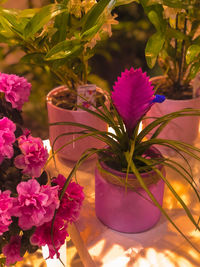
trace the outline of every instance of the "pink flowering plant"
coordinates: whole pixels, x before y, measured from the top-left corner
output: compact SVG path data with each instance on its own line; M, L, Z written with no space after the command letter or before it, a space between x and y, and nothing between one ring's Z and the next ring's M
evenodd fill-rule
M33 253L41 246L48 245L49 249L49 257L59 256L59 248L64 244L67 234L67 225L77 220L84 197L83 188L75 182L67 181L65 177L60 174L56 177L48 177L45 167L49 155L40 138L32 136L29 130L23 128L22 109L24 102L28 100L30 94L31 86L24 77L20 77L12 74L8 74L0 73L0 254L4 254L0 259L0 266L7 266L12 265L21 260L26 252ZM62 189L65 184L66 184L64 192Z
M94 110L79 106L82 109L106 122L113 130L108 132L100 131L92 127L83 124L70 122L59 122L51 125L71 125L79 127L79 137L65 144L65 146L77 140L90 136L94 137L101 140L106 144L104 148L99 149L95 148L91 148L85 151L80 158L68 178L70 179L84 160L96 153L100 162L104 162L110 168L126 173L126 179L121 178L112 174L112 177L116 178L126 188L137 191L128 181L128 174L133 173L137 179L140 185L146 192L153 203L160 209L163 214L172 224L175 228L194 248L200 252L188 238L158 202L144 181L141 174L145 172L154 171L158 175L159 179L162 179L194 226L196 230L200 231L199 220L195 218L185 202L177 192L175 188L159 169L159 165L170 168L178 173L193 191L197 199L199 205L200 196L195 184L190 166L185 156L187 155L200 161L199 153L200 149L179 141L162 139L158 135L171 120L179 117L190 116L200 116L200 110L196 109L185 109L165 115L165 116L157 118L139 132L140 123L145 119L145 115L150 108L156 103L161 103L165 100L165 96L156 95L148 76L139 69L132 69L124 71L114 84L113 89L107 95L110 105L110 111L104 103L101 103L102 109L94 107ZM156 153L153 157L149 157L152 147L156 145L169 148L174 151L185 160L185 166L180 164L175 160ZM52 146L53 155L63 148L64 146L55 151ZM54 144L61 137L59 136L55 139ZM102 172L110 173L103 169ZM65 135L75 134L72 132ZM80 128L83 128L82 132L80 132ZM101 168L100 163L97 168Z

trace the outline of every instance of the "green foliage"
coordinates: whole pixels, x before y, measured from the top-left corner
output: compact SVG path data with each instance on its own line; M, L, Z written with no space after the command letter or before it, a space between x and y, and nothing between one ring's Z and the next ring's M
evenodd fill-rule
M200 11L199 7L200 3L199 0L140 0L139 2L141 3L151 23L154 25L156 32L148 41L146 46L145 53L148 66L151 68L158 62L164 73L171 80L172 88L178 88L180 97L182 88L189 88L191 80L195 77L196 73L200 71L199 58L200 48L200 31L199 33L200 25Z
M68 0L56 2L37 9L33 9L17 10L0 8L0 40L9 45L15 45L20 47L26 54L22 61L23 63L36 64L50 69L57 77L61 84L66 84L70 89L74 89L80 84L87 82L87 76L89 72L88 67L88 59L93 56L91 43L95 38L96 33L100 35L105 31L102 27L110 15L116 1L108 0L101 0L91 6L89 10L86 6L73 6L73 2Z

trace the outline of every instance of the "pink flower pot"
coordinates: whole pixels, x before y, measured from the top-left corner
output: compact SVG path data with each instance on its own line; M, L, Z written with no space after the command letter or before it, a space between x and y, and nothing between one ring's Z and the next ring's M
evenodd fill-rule
M96 168L95 173L95 204L96 216L106 225L110 228L121 232L132 233L142 232L147 230L153 227L158 221L161 215L160 211L152 202L145 191L140 187L136 189L136 192L131 190L127 188L127 192L125 192L125 188L121 186L108 182L105 178L103 178L98 168ZM161 206L163 202L164 184L163 180L158 180L158 182L149 186L149 189L158 201ZM125 179L125 174L110 168L101 162L100 164L102 168L111 173ZM148 178L156 173L153 171L150 172L141 174L142 178ZM160 165L160 171L161 169L164 176L165 174L164 170ZM136 178L132 173L130 177L136 180ZM155 154L156 149L154 148L152 154ZM146 199L142 198L143 195Z
M159 138L175 140L177 140L188 143L189 144L194 144L194 143L198 136L199 132L199 117L197 116L190 116L186 117L182 117L178 118L172 120L159 135ZM196 98L185 100L175 100L167 99L162 103L155 103L152 107L147 114L147 117L159 117L163 116L172 112L175 112L185 108L189 108L200 109L200 98L198 97ZM153 119L145 119L143 122L143 127L153 121ZM155 80L156 79L161 79L158 77L154 77L156 78L151 79L151 81Z
M82 110L78 110L74 111L61 108L57 107L51 103L51 99L52 95L60 91L65 90L69 90L63 86L61 86L52 90L47 96L47 103L48 115L49 123L62 122L74 122L84 124L95 128L101 131L107 131L108 127L106 123L99 119L95 116L87 112ZM85 150L93 147L100 148L106 145L103 142L93 137L88 137L74 142L66 146L58 152L58 156L68 160L77 161ZM51 147L55 139L60 135L70 132L76 132L84 129L75 126L63 125L58 125L54 126L49 126L49 136ZM72 135L64 136L58 139L55 143L54 148L54 152L58 149L63 145L79 136L77 133Z

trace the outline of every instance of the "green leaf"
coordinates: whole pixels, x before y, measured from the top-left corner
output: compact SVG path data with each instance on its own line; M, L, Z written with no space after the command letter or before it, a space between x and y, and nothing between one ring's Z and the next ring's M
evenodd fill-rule
M92 38L98 31L101 27L103 23L99 24L98 24L94 26L82 33L81 38L83 40L87 40Z
M21 58L20 61L22 63L30 64L43 65L45 64L44 57L45 55L41 53L31 53L33 54L28 54Z
M64 13L59 14L61 15L56 16L55 21L54 27L58 30L57 31L53 37L53 38L54 43L57 43L65 40L67 35L67 29L69 25L69 14L68 12L64 12Z
M192 45L187 49L186 54L186 60L187 64L189 64L197 58L200 52L200 45L196 45L194 44Z
M162 14L163 10L162 9L161 10L159 6L155 6L155 8L151 10L148 14L148 17L149 19L155 27L158 32L165 33L166 28L166 24L165 20L163 20Z
M80 40L66 40L62 42L53 47L47 54L45 58L45 60L53 60L65 58L70 56L74 56L78 54L80 54L83 49L83 44L82 46Z
M67 11L66 6L65 6L62 4L49 4L51 5L44 6L44 7L40 9L40 11L33 16L33 17L27 24L24 31L24 35L25 39L32 37L35 33L39 31L47 22L56 16L62 13L63 12Z
M159 53L163 47L165 40L165 39L164 35L163 35L158 32L154 34L149 38L149 39L146 46L145 51L145 55L147 63L150 68L153 68L156 62L157 58L157 57Z
M116 0L115 3L114 7L115 5L115 7L123 5L129 4L133 2L139 3L140 0Z
M200 62L194 62L191 66L189 73L189 76L192 81L193 77L194 79L196 75L200 70Z
M99 18L103 13L105 9L108 5L108 4L112 2L114 0L101 0L96 4L95 4L87 14L87 18L84 24L83 28L82 33L85 32L96 24Z

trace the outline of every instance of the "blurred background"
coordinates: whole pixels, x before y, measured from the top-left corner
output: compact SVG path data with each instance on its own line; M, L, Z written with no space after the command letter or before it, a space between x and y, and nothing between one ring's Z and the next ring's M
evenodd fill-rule
M89 78L90 82L94 83L98 86L106 89L111 88L114 82L120 74L126 68L134 67L135 68L141 67L145 71L151 76L155 76L159 71L157 67L151 70L148 69L144 55L145 46L148 39L153 33L154 31L153 27L145 16L141 7L136 3L132 3L127 5L121 6L115 9L113 13L117 15L118 24L112 26L112 37L107 37L98 43L95 49L95 56L90 60L89 64L92 70ZM23 55L23 52L16 47L9 48L4 44L0 44L0 72L11 73L26 77L32 84L32 90L29 103L28 101L23 108L25 127L31 129L33 136L39 136L43 139L48 139L48 122L45 98L48 92L52 89L57 86L51 74L46 70L40 67L33 65L26 65L18 62ZM1 5L7 8L16 8L21 9L39 7L55 1L48 0L19 0L17 1L9 0L7 1L0 1Z

